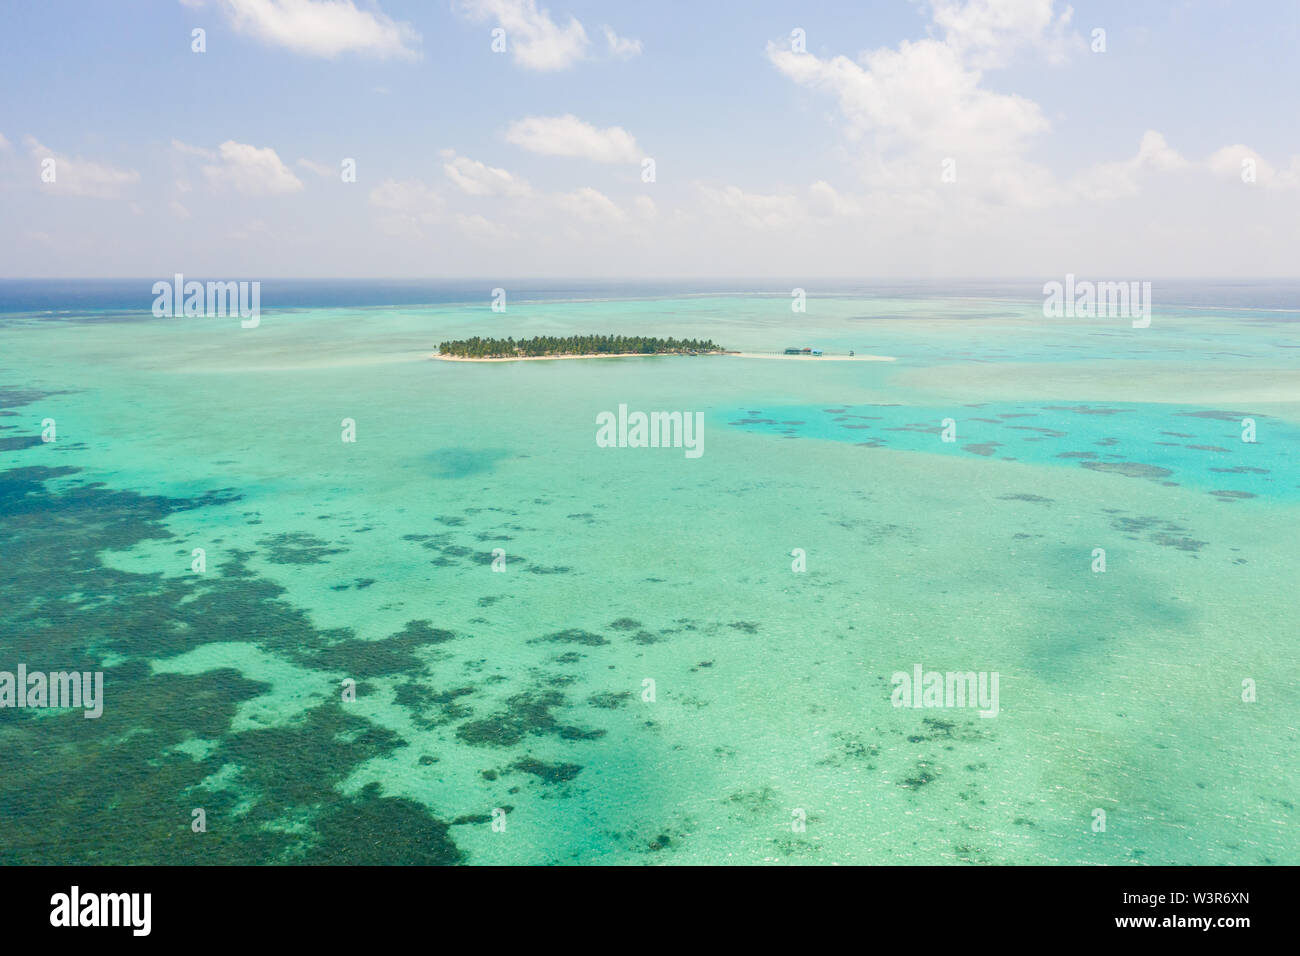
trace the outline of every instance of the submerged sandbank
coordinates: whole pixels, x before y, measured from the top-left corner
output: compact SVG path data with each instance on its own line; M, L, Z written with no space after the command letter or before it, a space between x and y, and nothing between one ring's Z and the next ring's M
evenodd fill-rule
M725 354L746 358L805 361L814 363L844 361L852 362L861 361L884 361L889 362L896 361L896 357L866 354L856 355L822 355L818 356L810 355L782 354L742 352L730 352Z

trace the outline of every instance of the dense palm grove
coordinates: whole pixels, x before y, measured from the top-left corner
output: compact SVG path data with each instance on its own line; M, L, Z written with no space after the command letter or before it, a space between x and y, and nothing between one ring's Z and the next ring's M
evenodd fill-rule
M516 340L512 338L498 339L476 337L439 343L440 354L469 358L522 357L557 355L648 354L692 354L723 351L721 347L709 340L600 335L557 337L545 336Z

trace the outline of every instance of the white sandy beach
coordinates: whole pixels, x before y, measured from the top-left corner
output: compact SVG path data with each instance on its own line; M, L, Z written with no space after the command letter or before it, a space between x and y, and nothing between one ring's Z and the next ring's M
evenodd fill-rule
M662 353L658 355L651 353L613 353L577 355L518 356L502 357L489 357L475 358L432 353L431 358L444 361L457 362L484 363L528 361L546 361L580 359L598 359L634 357L639 358L662 357L671 356L676 353ZM725 353L700 353L698 357L711 354L716 355Z
M643 353L615 353L603 354L472 358L434 353L431 358L444 361L457 362L480 363L528 361L547 361L577 359L587 359L672 357L674 353L649 354ZM744 352L717 352L713 353L700 353L692 357L702 357L717 355L756 359L775 359L813 362L864 361L896 361L894 356L862 355L824 355L820 356L775 354Z

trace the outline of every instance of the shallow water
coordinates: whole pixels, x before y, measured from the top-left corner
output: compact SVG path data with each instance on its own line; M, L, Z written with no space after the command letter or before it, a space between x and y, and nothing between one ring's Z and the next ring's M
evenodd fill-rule
M0 709L0 862L784 863L1300 863L1294 619L1300 382L1295 313L1167 307L1143 330L1121 321L1043 320L1040 304L1003 299L854 294L810 300L807 315L791 315L788 296L682 295L513 302L503 316L480 304L268 310L256 330L227 319L161 319L113 306L0 314L0 670L103 670L104 716ZM723 357L476 364L429 361L438 340L467 336L630 332L711 338L730 348L773 352L794 344L897 356L896 363L772 362ZM596 447L596 414L619 408L704 413L704 450ZM892 675L924 669L1000 675L997 717L966 707L894 708ZM57 441L39 441L45 418L57 422ZM201 806L208 832L190 829Z

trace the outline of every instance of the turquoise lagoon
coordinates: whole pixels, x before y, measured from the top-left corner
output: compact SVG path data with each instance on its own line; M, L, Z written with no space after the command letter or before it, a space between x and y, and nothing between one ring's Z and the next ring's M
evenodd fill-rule
M810 294L807 314L792 314L788 294L746 294L736 285L619 295L604 288L513 294L506 314L493 314L486 294L394 295L383 286L337 301L279 301L268 285L258 329L231 319L154 319L145 281L122 301L68 291L65 306L13 304L0 318L0 670L103 670L104 715L0 709L0 863L1300 864L1300 651L1294 613L1300 497L1300 349L1294 292L1160 307L1146 330L1122 320L1047 320L1033 298L895 290ZM771 352L791 345L892 356L892 363L685 357L474 364L430 360L442 338L593 332L710 337L732 349ZM595 415L619 408L704 413L704 451L597 447ZM893 673L925 670L999 673L1000 710L892 707ZM192 832L194 809L206 811L207 833ZM1242 442L1242 419L1255 420L1256 442Z

